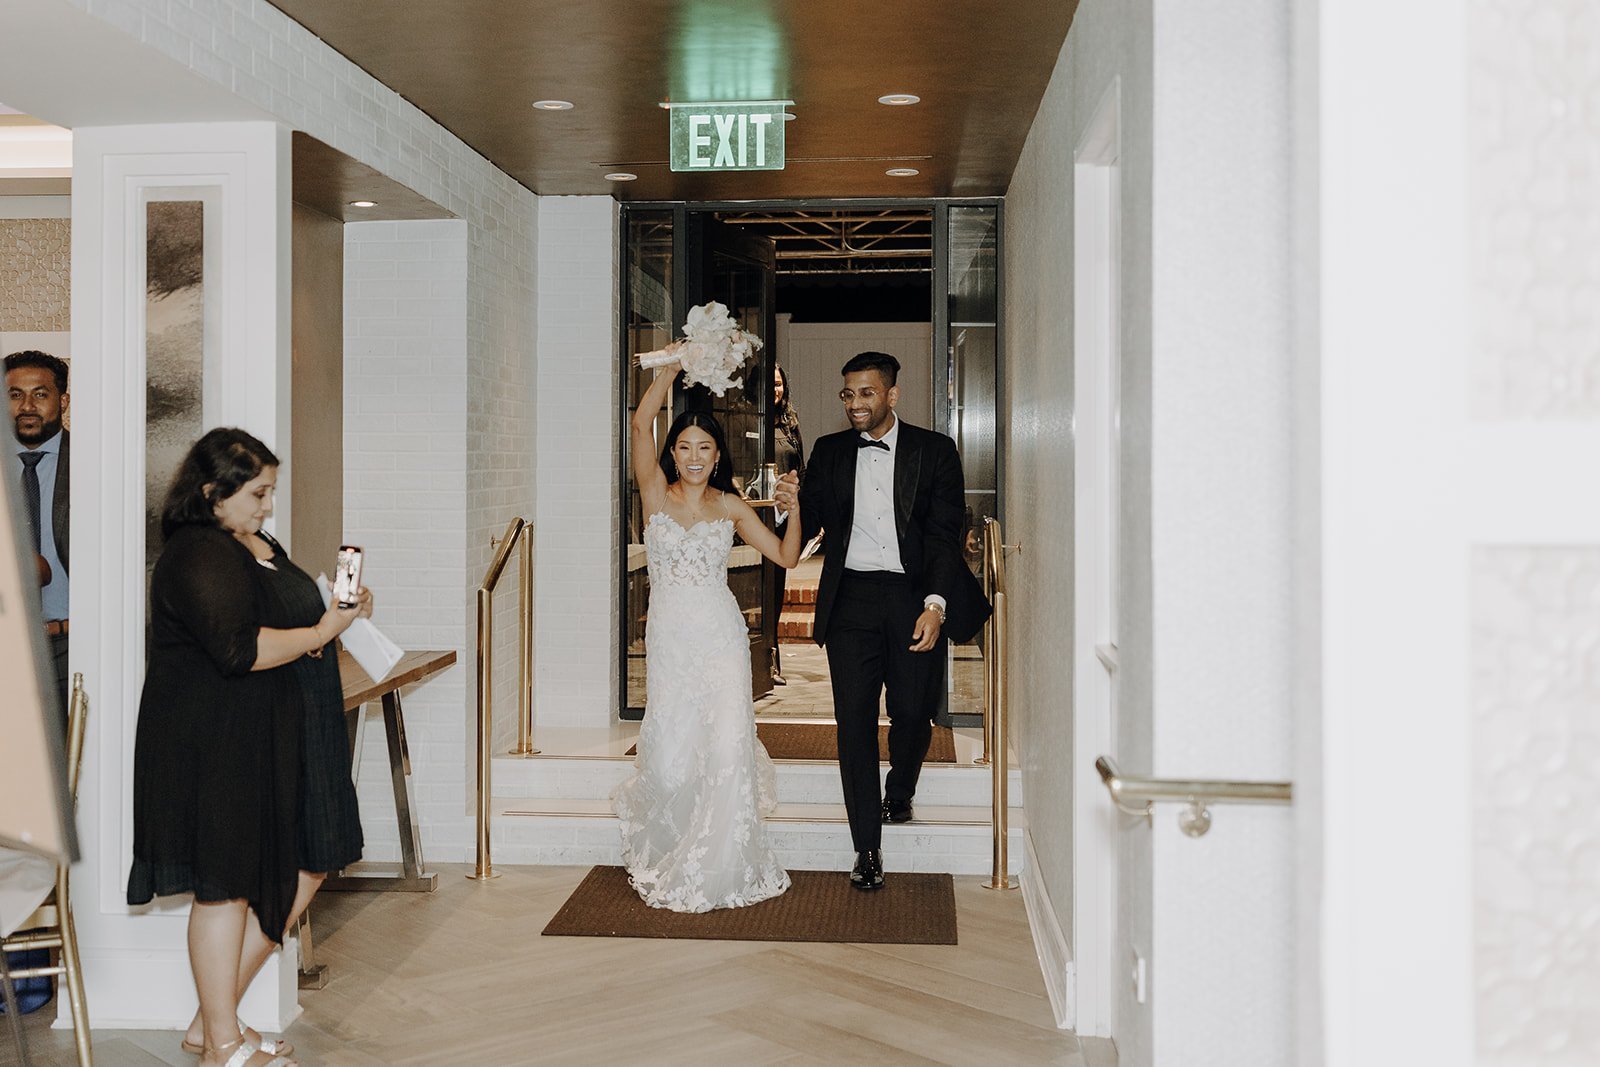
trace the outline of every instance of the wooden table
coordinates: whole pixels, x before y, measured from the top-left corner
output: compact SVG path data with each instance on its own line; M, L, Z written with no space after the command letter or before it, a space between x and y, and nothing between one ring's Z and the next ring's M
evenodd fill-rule
M437 874L425 872L413 792L409 751L406 739L400 688L420 682L456 663L456 651L407 651L385 680L374 683L348 653L342 649L338 655L353 760L361 758L355 744L364 706L378 700L382 706L402 858L399 864L359 862L326 881L324 890L376 890L430 892L437 887Z
M374 682L347 651L340 649L339 663L353 766L361 757L358 741L365 706L376 699L382 704L402 858L400 863L359 862L324 880L324 891L382 890L431 893L437 886L437 874L425 871L412 788L409 748L406 741L400 688L420 682L456 663L455 651L407 651L383 682ZM323 988L329 979L327 965L316 962L309 907L301 916L298 927L300 958L298 982L300 988Z

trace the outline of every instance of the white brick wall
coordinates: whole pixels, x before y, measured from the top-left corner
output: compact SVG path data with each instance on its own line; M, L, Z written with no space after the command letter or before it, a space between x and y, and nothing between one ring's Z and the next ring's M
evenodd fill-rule
M461 217L452 230L394 230L391 237L356 240L363 256L349 264L347 280L363 353L352 353L360 392L352 416L359 425L348 461L358 498L351 506L374 553L374 586L383 597L385 624L399 641L470 651L473 638L472 594L489 561L488 539L514 514L530 514L533 497L533 364L536 338L533 257L539 199L412 105L263 0L65 0L260 108L286 125L307 132L415 190ZM419 783L425 840L431 859L466 859L471 849L467 745L473 693L467 664L409 694L407 706L413 757L429 776ZM512 588L499 622L499 693L515 710L515 596ZM391 592L375 584L402 559L417 565ZM496 719L502 733L515 727L502 708ZM368 825L376 841L389 823L373 819ZM453 494L451 508L430 506ZM394 287L361 285L387 278ZM442 283L450 292L438 296L431 283ZM402 379L418 392L401 394Z
M404 648L455 649L459 665L402 695L425 855L437 859L459 856L473 838L462 813L464 768L470 761L464 715L473 691L471 647L465 638L471 619L461 585L467 566L467 474L468 378L466 302L468 268L467 225L460 221L350 223L345 229L345 537L367 548L365 580L377 596L376 622ZM398 859L398 838L381 714L370 708L358 784L369 859Z
M618 211L608 197L545 197L540 199L538 269L539 330L536 609L536 719L544 725L602 725L615 719L618 703L615 656L617 624L617 547L616 307L615 258Z

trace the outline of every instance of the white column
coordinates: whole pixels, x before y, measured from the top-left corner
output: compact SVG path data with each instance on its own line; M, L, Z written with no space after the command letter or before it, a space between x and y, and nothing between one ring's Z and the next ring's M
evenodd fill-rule
M1291 775L1293 513L1290 243L1290 19L1273 0L1202 4L1156 0L1155 11L1152 214L1151 513L1153 772L1161 777L1287 780ZM1293 1048L1293 813L1282 807L1218 806L1210 833L1196 840L1179 833L1175 806L1165 805L1151 830L1153 904L1148 989L1154 1064L1280 1067Z
M132 759L145 658L145 203L177 193L206 202L204 426L238 425L261 437L289 467L290 154L288 129L267 122L80 128L75 130L73 198L73 508L72 669L84 673L90 705L83 777L77 801L83 856L74 873L75 915L95 1027L184 1026L196 1004L185 945L187 902L174 900L131 911L123 901L132 845ZM271 960L243 1006L248 1019L262 1028L280 1028L298 1014L293 951ZM277 530L288 530L288 489L281 478Z
M536 692L538 724L549 726L604 726L617 716L618 553L617 454L617 206L609 197L541 197L538 230L538 307L536 575Z

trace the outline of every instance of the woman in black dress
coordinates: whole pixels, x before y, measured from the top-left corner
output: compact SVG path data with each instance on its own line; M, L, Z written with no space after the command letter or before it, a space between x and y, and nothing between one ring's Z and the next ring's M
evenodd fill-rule
M774 453L777 474L802 473L804 466L804 446L797 412L790 401L785 374L780 366L774 365L774 401L772 410ZM775 590L774 602L781 621L788 569L773 567L771 579ZM781 671L780 659L781 633L771 651L771 675L774 685L783 685L787 682Z
M144 904L159 894L194 893L187 940L201 1008L183 1043L208 1067L263 1067L286 1063L287 1045L264 1041L237 1023L238 999L327 875L359 857L362 843L343 719L335 640L356 618L371 614L371 597L364 591L356 608L324 607L314 583L260 527L272 512L278 460L260 441L239 429L216 429L195 444L181 464L163 509L162 527L165 544L151 581L151 649L140 709L134 767L134 859L128 883L129 904Z

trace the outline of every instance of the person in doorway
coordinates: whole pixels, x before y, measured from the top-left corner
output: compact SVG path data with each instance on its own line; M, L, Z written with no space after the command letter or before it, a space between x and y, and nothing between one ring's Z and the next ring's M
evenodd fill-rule
M236 1018L240 996L329 872L359 857L362 843L344 727L335 640L356 618L371 615L372 597L363 589L353 607L325 606L315 584L261 527L272 512L279 460L260 441L240 429L214 429L197 441L179 466L162 512L163 549L151 579L149 660L140 706L134 757L133 855L126 900L136 906L164 894L193 893L188 942L200 1009L182 1044L208 1067L284 1067L290 1048L246 1029Z
M775 469L780 476L787 473L802 474L804 469L804 445L797 412L793 405L787 386L786 374L780 366L774 365L774 396L772 416ZM779 623L771 652L771 678L774 685L786 685L788 680L782 675L780 653L782 639L780 630L788 570L781 567L774 567L771 572L774 610L778 613Z
M954 440L897 419L899 363L891 354L864 351L845 363L840 397L851 428L817 439L803 480L786 474L775 493L779 509L799 508L805 536L829 529L816 607L814 639L826 648L832 683L843 794L857 858L850 876L852 886L869 891L882 887L881 823L911 821L914 795L944 687L947 639L967 640L988 616L988 604L960 555L965 484ZM885 693L889 719L890 770L882 792L879 786L878 707Z
M750 905L785 892L791 881L766 841L762 817L776 805L775 771L755 730L747 626L726 578L735 533L779 566L794 567L801 551L800 522L791 521L782 541L735 491L722 427L708 412L685 412L672 423L658 456L650 432L678 370L673 364L659 369L632 419L631 461L646 520L644 536L651 585L646 634L647 697L634 774L615 791L612 804L620 820L624 861L632 885L649 906L687 913Z
M26 350L5 356L5 376L16 446L11 472L14 486L19 484L29 525L30 544L41 589L41 608L56 684L59 711L64 732L67 713L69 639L70 433L62 426L70 405L67 362L39 350Z

